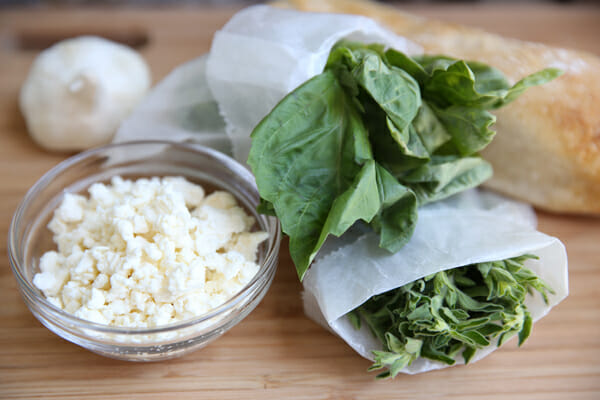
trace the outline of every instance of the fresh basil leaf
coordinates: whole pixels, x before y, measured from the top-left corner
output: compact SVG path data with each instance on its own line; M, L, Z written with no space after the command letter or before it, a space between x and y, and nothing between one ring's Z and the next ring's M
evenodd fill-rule
M427 102L423 101L423 102L415 118L413 119L412 126L419 137L422 144L430 155L435 153L441 146L450 141L452 137L440 120L437 117Z
M417 198L413 192L403 185L384 168L377 164L377 185L381 202L380 212L371 225L380 235L379 246L393 252L398 251L411 237L416 225L417 219Z
M421 104L421 96L418 83L405 71L397 68L387 66L382 58L374 54L367 54L359 65L353 70L353 74L356 80L359 84L373 99L385 113L398 129L402 131L407 129L415 117Z
M405 54L394 49L388 49L385 53L385 55L390 64L405 71L411 75L421 85L425 84L431 75L427 72L425 70L421 64Z
M494 104L494 108L499 108L513 101L517 98L527 89L534 86L542 85L562 75L564 71L554 68L548 68L530 75L520 80L512 87L508 90L504 98Z
M496 122L496 117L492 114L484 109L476 108L460 105L453 105L446 108L441 108L431 105L434 112L437 117L443 124L446 130L452 137L452 142L459 151L460 155L465 156L470 156L484 149L493 139L496 132L489 128Z
M379 193L376 165L374 161L370 160L365 163L362 168L356 176L354 181L343 193L336 197L330 209L320 234L312 252L311 257L313 257L329 235L340 236L358 220L362 220L369 223L380 210L382 205L382 200Z
M488 109L494 109L505 105L516 99L528 88L546 83L561 75L562 71L555 68L548 68L530 75L524 78L511 87L500 71L483 63L458 60L443 56L425 56L416 58L416 62L421 62L422 70L429 74L427 78L418 70L419 81L423 90L423 97L429 101L435 103L438 107L445 108L451 105L458 105ZM408 66L414 70L414 66Z
M501 72L494 68L481 63L453 60L443 58L443 66L437 63L437 68L433 70L430 77L423 86L424 97L443 108L452 105L460 105L485 109L496 108L498 103L507 96L510 86Z
M440 55L426 55L414 56L413 59L422 66L423 70L427 73L429 78L436 70L440 70L444 71L457 60L451 57Z
M328 58L325 68L326 70L338 65L342 64L347 66L351 69L359 65L367 54L374 54L380 57L383 57L385 53L385 47L381 44L375 43L367 44L349 41L341 41L334 45Z
M335 198L348 188L361 168L359 163L371 157L366 131L358 113L346 96L343 89L332 72L326 72L315 77L284 98L268 117L259 124L252 133L253 142L248 161L256 177L262 199L271 203L285 233L290 236L290 254L297 268L298 274L301 279L317 251L315 247Z
M415 169L409 173L400 177L399 180L414 192L418 200L418 204L422 205L443 199L460 192L468 188L476 187L493 175L491 165L480 157L470 157L466 158L450 157L439 157L437 156L432 158L431 162Z
M457 61L448 65L446 69L435 69L432 73L428 81L424 84L423 95L427 100L443 108L453 105L473 106L481 99L481 95L475 89L475 76L465 61Z
M429 160L429 155L424 153L422 143L415 143L421 139L415 136L414 130L411 126L406 132L401 133L398 129L374 100L366 96L360 96L361 102L365 110L363 120L369 133L369 139L372 147L375 160L395 175L415 168L425 163ZM389 129L394 129L393 134Z
M381 203L381 210L387 209L400 201L407 199L414 198L414 194L397 180L389 171L375 162L375 167L377 184L377 188ZM416 209L414 209L415 215L416 213Z
M416 226L418 216L417 211L418 206L416 197L412 191L407 190L404 195L395 203L391 206L383 210L373 226L380 235L379 246L392 252L397 252L410 240Z
M369 222L379 211L381 204L377 182L376 169L375 161L371 160L365 163L357 175L353 183L340 195L335 199L332 205L323 229L323 235L331 234L339 236L343 233L355 222L359 219ZM324 236L320 241L324 240Z
M398 145L402 154L406 156L427 161L430 157L430 153L425 147L413 124L409 125L404 131L397 128L391 119L387 118L386 121L389 132L394 140Z
M474 90L478 93L487 93L500 92L509 89L510 85L501 71L495 68L479 62L468 61L467 64L469 68L472 72L475 78Z

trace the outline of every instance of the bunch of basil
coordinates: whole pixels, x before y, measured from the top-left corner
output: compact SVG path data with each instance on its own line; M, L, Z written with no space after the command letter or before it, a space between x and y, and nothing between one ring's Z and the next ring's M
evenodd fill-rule
M495 132L490 129L496 117L488 111L509 103L529 87L547 82L560 75L560 70L546 69L531 75L510 86L500 71L478 62L467 62L440 56L411 57L392 49L350 42L340 42L332 49L323 72L309 80L287 95L254 129L248 162L255 176L261 197L260 211L278 216L283 231L290 237L289 250L301 280L328 235L340 236L358 220L366 221L380 236L379 246L392 252L398 251L411 237L417 220L418 207L479 185L492 175L492 167L477 154L492 140Z

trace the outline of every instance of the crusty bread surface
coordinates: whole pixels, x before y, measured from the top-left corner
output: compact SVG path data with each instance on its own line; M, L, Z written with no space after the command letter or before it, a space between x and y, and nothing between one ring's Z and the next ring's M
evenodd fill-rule
M600 214L600 58L590 54L507 38L459 25L426 19L401 12L397 8L360 0L288 0L288 5L299 10L358 14L370 17L399 34L421 45L426 53L447 55L462 59L480 61L498 68L514 83L526 75L548 67L558 67L566 73L548 84L530 89L516 101L497 111L496 138L481 154L494 166L494 176L484 185L497 191L532 204L541 209L557 212L585 214Z

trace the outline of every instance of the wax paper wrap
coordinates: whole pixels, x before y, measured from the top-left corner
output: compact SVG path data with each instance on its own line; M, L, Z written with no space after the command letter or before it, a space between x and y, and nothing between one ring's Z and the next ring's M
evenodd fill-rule
M381 27L367 17L344 15L305 13L262 6L253 6L240 11L215 35L210 53L180 66L158 84L122 125L115 137L115 142L145 139L192 141L228 153L244 164L247 160L251 131L287 93L322 71L332 46L341 39L381 43L409 54L421 53L419 46ZM477 262L497 260L532 253L540 257L540 261L530 260L527 264L556 291L546 306L539 295L530 297L528 307L536 321L567 296L567 261L564 247L559 240L535 231L535 215L530 207L486 192L472 190L420 209L418 222L413 238L399 253L391 254L378 247L378 237L368 229L358 224L340 238L328 238L304 280L304 304L307 315L338 335L364 357L372 359L371 350L382 348L366 327L356 331L343 315L371 297L438 271ZM416 373L444 367L441 363L420 359L405 369L405 373ZM477 352L471 363L495 350L495 344Z
M331 49L341 38L369 43L381 43L410 54L422 52L419 46L381 27L369 18L351 15L300 12L259 5L246 8L239 12L220 30L216 32L209 54L189 62L177 68L152 90L148 96L122 125L114 138L115 142L145 139L154 139L197 142L234 155L237 160L245 164L249 153L251 131L285 95L310 78L322 72Z
M209 89L206 78L206 64L207 56L205 55L179 66L150 91L133 112L122 124L114 137L113 142L120 142L145 140L193 141L231 155L231 142L225 133L225 123L218 110L218 105Z
M364 357L373 360L371 350L381 350L382 346L363 323L360 330L355 329L344 315L363 303L372 296L399 287L433 273L474 263L499 260L527 254L536 254L540 260L528 260L526 266L531 269L556 291L549 296L549 303L545 304L541 296L537 293L528 297L526 304L535 322L546 314L550 309L564 299L568 293L567 256L563 244L557 239L535 230L535 216L529 206L508 200L490 193L470 190L441 202L431 204L419 209L417 226L411 240L397 253L391 254L378 246L378 235L358 226L340 238L331 238L319 254L304 278L304 310L309 317L337 334ZM401 372L413 374L446 367L446 364L420 358ZM494 341L490 346L477 351L471 363L483 358L497 348Z

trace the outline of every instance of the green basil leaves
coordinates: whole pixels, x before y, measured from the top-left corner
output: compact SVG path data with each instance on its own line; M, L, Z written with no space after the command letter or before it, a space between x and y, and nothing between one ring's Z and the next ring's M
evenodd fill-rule
M380 234L380 246L390 251L397 251L410 239L416 223L418 207L478 185L491 176L491 166L476 154L492 140L494 133L490 128L496 118L486 110L499 107L511 101L528 87L546 82L559 75L559 71L551 69L532 75L510 87L499 71L479 63L468 63L443 57L409 57L394 50L385 51L383 46L341 42L332 49L324 72L307 81L285 97L254 129L248 162L255 176L262 200L260 210L279 217L283 231L290 237L290 253L301 280L328 234L340 236L356 221L363 220Z

